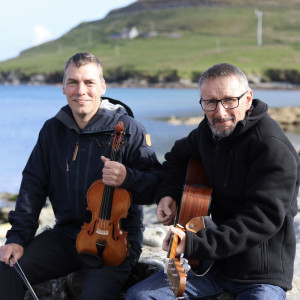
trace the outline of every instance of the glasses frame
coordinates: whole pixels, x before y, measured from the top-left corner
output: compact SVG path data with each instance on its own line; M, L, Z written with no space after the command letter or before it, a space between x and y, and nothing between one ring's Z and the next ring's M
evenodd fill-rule
M199 102L204 112L205 111L215 111L217 108L218 103L220 102L225 109L234 109L238 107L239 105L239 103L240 99L249 91L244 92L241 96L237 97L228 97L218 100L206 100L202 99L202 96L199 101ZM237 106L230 108L226 108L224 105L223 101L227 99L237 99ZM208 109L210 110L204 109L204 108L202 104L202 103L206 101L214 101L215 103L215 108L213 109Z

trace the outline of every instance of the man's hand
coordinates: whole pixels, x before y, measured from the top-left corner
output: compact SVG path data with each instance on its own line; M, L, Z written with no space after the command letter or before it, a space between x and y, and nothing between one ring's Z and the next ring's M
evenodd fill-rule
M170 228L164 240L163 239L162 249L166 251L170 250L169 249L169 246L172 233L173 234L177 235L179 239L178 242L178 244L176 250L176 256L178 256L182 253L184 253L185 249L186 236L185 232L178 228L173 227L175 226L170 226Z
M174 220L176 215L177 205L176 207L176 202L172 197L168 196L162 198L161 199L157 206L156 211L158 221L164 225L170 225L174 223Z
M104 165L104 167L102 171L102 180L105 185L109 185L114 187L118 187L119 186L123 183L125 179L127 174L126 167L122 164L118 162L114 161L110 161L107 157L101 156L101 160L103 161Z
M1 246L0 247L0 261L2 261L11 266L11 267L13 266L10 262L9 260L11 259L14 264L23 256L24 248L21 246L17 244L13 243L9 244L8 244Z

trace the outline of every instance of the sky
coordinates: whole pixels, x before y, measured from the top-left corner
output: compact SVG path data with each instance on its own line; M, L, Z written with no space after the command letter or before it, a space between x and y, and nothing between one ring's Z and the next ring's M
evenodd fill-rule
M58 38L81 23L89 21L99 20L105 17L110 10L117 8L124 7L136 1L134 0L87 0L83 1L73 0L0 0L0 9L1 13L0 20L0 62L18 56L20 52L29 48Z

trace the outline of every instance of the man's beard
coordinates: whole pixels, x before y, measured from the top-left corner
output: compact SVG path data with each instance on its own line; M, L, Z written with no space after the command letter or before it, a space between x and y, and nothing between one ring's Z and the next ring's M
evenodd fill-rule
M208 122L212 132L214 136L216 136L220 138L223 138L229 136L234 130L236 126L236 122L234 117L233 119L233 124L231 128L224 130L226 129L222 130L219 130L213 125L209 122ZM218 120L217 118L212 121Z

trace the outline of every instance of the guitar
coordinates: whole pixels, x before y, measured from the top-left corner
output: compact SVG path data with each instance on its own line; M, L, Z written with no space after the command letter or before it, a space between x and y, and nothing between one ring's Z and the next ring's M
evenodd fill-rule
M175 220L175 226L183 231L187 230L195 233L206 227L208 223L211 224L208 220L209 209L211 200L211 189L209 181L205 174L201 161L192 158L189 162L185 183L184 189L180 204L178 208ZM188 260L182 257L178 258L176 256L176 250L178 243L178 236L173 235L170 244L167 261L165 267L165 272L170 287L175 297L182 297L184 293L186 284L186 273L192 268L198 268L200 262L190 259ZM206 272L210 269L213 261L207 261L201 263L201 271Z

